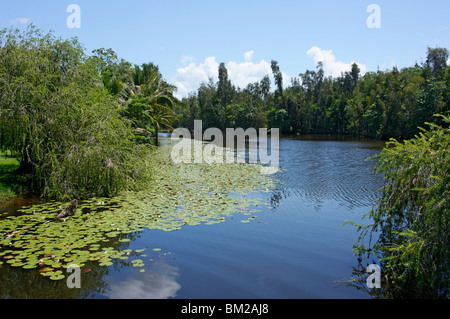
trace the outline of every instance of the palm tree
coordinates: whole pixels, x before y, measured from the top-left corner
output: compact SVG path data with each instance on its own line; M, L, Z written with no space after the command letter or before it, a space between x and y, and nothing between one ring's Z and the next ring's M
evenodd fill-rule
M155 145L159 145L159 141L158 134L161 129L168 129L173 130L172 123L176 118L176 114L173 110L176 105L181 102L173 95L176 87L166 82L159 71L157 66L151 63L141 65L142 68L136 65L134 69L134 75L135 85L141 86L142 90L140 94L135 95L128 105L125 115L133 121L134 126L145 129L149 126L154 126L155 130Z
M152 74L157 73L159 73L159 69L158 66L151 62L147 63L143 63L140 67L139 65L134 65L133 74L133 76L134 84L138 86L145 85L148 81Z
M176 87L168 83L164 80L159 72L154 72L149 75L144 90L144 96L148 96L151 108L149 113L155 127L155 145L159 145L159 141L158 134L160 130L165 128L168 129L173 130L172 123L176 119L176 115L173 109L180 102L173 94L176 88Z

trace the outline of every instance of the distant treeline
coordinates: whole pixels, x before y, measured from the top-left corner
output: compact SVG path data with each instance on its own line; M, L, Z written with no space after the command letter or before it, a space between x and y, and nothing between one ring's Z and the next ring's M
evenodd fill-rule
M243 89L237 88L231 83L224 63L220 63L218 83L211 80L207 83L202 83L197 91L182 100L184 106L176 110L178 118L174 126L192 128L195 119L203 119L203 127L217 127L223 129L227 127L260 127L279 128L284 134L347 134L385 139L392 137L404 139L413 137L426 122L437 121L433 114L448 114L450 102L450 69L447 65L449 51L445 48L428 48L425 62L399 70L396 66L387 71L368 72L362 75L358 66L354 63L349 71L336 78L325 77L322 62L318 63L315 70L309 70L292 79L289 86L284 86L282 75L277 61L271 60L275 90L271 91L271 77L267 74L260 82L252 83Z

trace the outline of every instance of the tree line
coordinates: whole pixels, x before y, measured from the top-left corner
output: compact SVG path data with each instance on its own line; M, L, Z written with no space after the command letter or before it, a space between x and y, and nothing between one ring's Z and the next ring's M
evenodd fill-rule
M192 129L194 119L203 119L205 127L217 127L223 129L227 127L257 127L279 128L283 134L346 134L384 139L393 137L403 139L412 138L427 121L435 121L433 114L438 113L445 114L449 112L450 100L450 68L446 65L450 53L444 48L428 48L425 62L401 69L394 67L390 70L369 72L362 75L357 64L352 64L350 71L343 72L337 77L325 76L322 62L318 63L315 70L307 70L291 80L290 86L285 87L281 71L277 61L271 60L272 76L267 75L258 82L249 84L243 89L235 87L228 78L228 73L224 63L220 64L218 71L218 82L211 79L182 100L183 107L178 107L176 111L179 116L175 122L175 126ZM271 90L271 78L273 78L275 90Z

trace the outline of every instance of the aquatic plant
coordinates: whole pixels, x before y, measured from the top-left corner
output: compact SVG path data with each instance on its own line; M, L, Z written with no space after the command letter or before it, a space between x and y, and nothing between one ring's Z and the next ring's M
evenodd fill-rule
M269 191L274 182L266 175L260 173L259 165L242 163L222 164L173 164L170 159L171 141L167 141L151 156L158 174L149 184L147 188L137 192L125 192L118 196L107 198L95 198L79 201L78 208L73 215L64 218L60 221L54 218L68 204L58 201L50 201L22 208L17 215L4 215L0 221L0 262L26 269L38 269L41 275L57 281L66 277L62 270L72 264L82 267L88 262L96 262L101 266L112 266L115 260L127 260L133 251L129 249L117 249L129 244L135 234L145 229L157 229L165 231L177 230L186 225L212 224L226 221L227 217L237 213L250 216L242 221L247 222L254 219L256 210L248 207L261 204L262 200L258 198L249 198L248 194L258 191ZM131 262L136 267L142 267L146 263L141 259L136 259ZM155 247L154 251L161 250Z

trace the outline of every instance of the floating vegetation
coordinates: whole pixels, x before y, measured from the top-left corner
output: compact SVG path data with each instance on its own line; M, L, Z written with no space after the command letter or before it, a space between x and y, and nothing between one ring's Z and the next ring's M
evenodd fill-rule
M66 203L52 201L19 209L20 214L0 217L0 266L6 263L13 267L20 267L26 269L39 269L39 274L52 280L59 280L65 278L65 268L73 264L83 267L87 262L96 262L101 266L112 266L115 260L126 260L133 254L140 254L144 249L135 250L125 249L135 234L145 228L167 231L177 230L186 225L213 224L225 221L227 216L238 213L252 216L242 222L248 222L255 219L248 207L261 204L262 199L248 198L248 194L257 191L267 191L274 185L268 176L260 173L260 166L255 164L174 164L170 159L170 140L154 153L155 176L148 188L139 192L126 193L112 198L94 198L79 202L78 208L73 215L60 221L54 220L55 216L65 207ZM132 261L133 267L143 267L145 262L139 258ZM157 253L161 248L153 248Z

